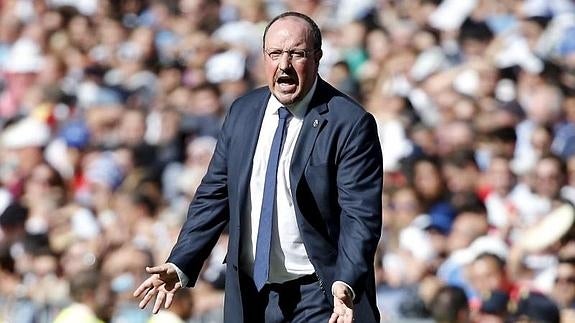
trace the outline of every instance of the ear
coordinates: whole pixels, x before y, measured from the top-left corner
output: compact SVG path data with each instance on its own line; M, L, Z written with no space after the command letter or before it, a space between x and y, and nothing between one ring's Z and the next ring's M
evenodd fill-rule
M319 65L319 62L323 55L323 51L320 49L316 52L315 59L317 64Z

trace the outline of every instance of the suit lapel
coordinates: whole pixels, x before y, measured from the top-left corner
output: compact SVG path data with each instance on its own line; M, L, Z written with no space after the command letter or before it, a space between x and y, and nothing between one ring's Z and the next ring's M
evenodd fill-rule
M270 93L268 90L267 95L263 95L259 102L254 102L254 106L247 107L245 112L242 112L243 121L239 123L244 126L242 130L234 135L241 134L241 138L245 138L241 142L246 144L237 146L232 149L237 153L239 165L239 176L238 185L240 213L242 213L245 208L245 204L247 200L247 194L249 187L250 178L253 162L253 156L254 156L260 130Z
M316 141L316 138L327 122L324 115L328 110L327 104L321 99L322 87L322 81L320 78L315 93L307 113L304 118L301 130L294 151L290 168L290 178L292 194L295 200L297 184L302 176Z

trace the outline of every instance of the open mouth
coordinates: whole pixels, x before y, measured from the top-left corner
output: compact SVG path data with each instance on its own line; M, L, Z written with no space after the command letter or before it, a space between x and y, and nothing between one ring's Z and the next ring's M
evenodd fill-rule
M289 91L294 89L297 85L297 80L296 78L289 75L283 75L279 76L276 82L280 88L281 89L285 91Z

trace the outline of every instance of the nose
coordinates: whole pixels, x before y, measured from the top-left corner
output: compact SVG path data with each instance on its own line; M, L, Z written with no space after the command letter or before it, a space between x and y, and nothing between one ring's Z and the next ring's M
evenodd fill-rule
M279 59L278 65L281 70L285 70L289 68L291 65L291 57L289 53L284 51Z

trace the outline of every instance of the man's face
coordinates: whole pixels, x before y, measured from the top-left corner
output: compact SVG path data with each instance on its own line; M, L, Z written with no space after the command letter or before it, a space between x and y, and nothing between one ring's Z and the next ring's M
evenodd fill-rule
M555 283L553 290L553 294L554 300L558 302L560 306L565 307L571 306L571 305L575 300L575 266L571 264L567 263L561 263L557 268Z
M472 287L480 294L486 294L494 290L500 290L504 289L504 285L505 279L504 274L497 264L495 259L489 258L482 258L474 261L469 269L469 276Z
M559 169L560 167L556 160L545 158L538 162L535 169L535 177L536 183L535 188L535 192L541 196L553 199L557 197L561 189L563 180L561 172Z
M265 77L271 92L281 103L288 106L298 102L306 95L311 88L317 74L320 59L322 54L320 49L313 48L311 36L311 28L304 20L297 17L287 17L279 20L274 23L269 28L264 41L264 61ZM291 55L286 51L296 51L300 52L305 50L305 57L296 57L299 55ZM273 58L268 54L272 52L282 53L278 57Z

